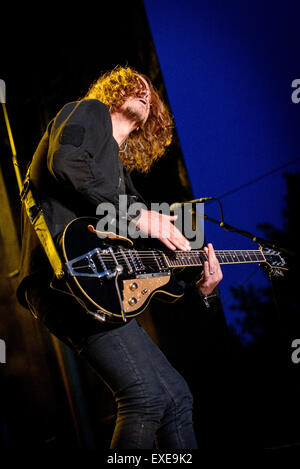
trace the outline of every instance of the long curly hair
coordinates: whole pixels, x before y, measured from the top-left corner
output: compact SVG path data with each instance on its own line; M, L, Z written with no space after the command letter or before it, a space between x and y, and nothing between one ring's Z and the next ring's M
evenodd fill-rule
M121 104L130 96L137 96L137 90L144 86L139 77L142 76L147 82L149 86L151 94L151 104L149 116L146 122L137 129L130 133L128 140L126 151L119 153L124 165L130 172L134 169L143 173L148 173L153 163L164 154L166 147L171 144L174 124L171 116L166 106L161 99L157 91L147 77L128 66L124 67L118 66L111 71L105 73L98 78L91 86L83 99L98 99L109 107L111 112L116 111Z

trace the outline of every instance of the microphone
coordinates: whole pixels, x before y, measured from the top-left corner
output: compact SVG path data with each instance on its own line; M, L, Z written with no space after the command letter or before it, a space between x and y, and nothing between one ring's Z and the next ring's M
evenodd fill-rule
M216 198L212 197L203 197L205 198L201 198L188 201L182 202L176 202L170 205L170 211L173 211L177 209L186 204L193 203L202 203L206 202L210 200L214 200Z

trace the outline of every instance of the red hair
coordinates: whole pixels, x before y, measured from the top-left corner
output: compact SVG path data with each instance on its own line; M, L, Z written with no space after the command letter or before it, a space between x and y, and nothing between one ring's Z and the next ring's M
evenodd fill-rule
M153 162L163 155L167 146L171 144L174 124L171 116L166 106L148 78L128 66L124 67L119 66L114 69L100 76L98 80L93 83L87 93L84 99L98 99L109 107L112 112L118 108L130 95L136 95L137 90L144 86L140 77L143 77L147 82L149 86L151 94L151 104L149 116L146 122L139 129L134 131L129 135L128 144L125 152L120 153L124 166L130 171L134 169L144 173L149 172Z

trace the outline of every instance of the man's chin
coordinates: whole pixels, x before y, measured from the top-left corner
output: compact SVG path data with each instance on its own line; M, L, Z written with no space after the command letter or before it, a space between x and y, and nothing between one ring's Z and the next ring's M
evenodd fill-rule
M124 109L120 109L120 111L124 117L138 126L142 125L144 123L145 117L144 115L137 110L129 107L128 107Z

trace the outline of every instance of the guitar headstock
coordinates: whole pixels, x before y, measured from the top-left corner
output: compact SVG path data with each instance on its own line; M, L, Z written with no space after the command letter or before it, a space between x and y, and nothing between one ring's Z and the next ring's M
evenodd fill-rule
M276 251L272 249L268 248L264 248L260 247L261 251L265 259L269 273L274 276L284 276L284 272L288 270L288 268L286 260L282 252Z

